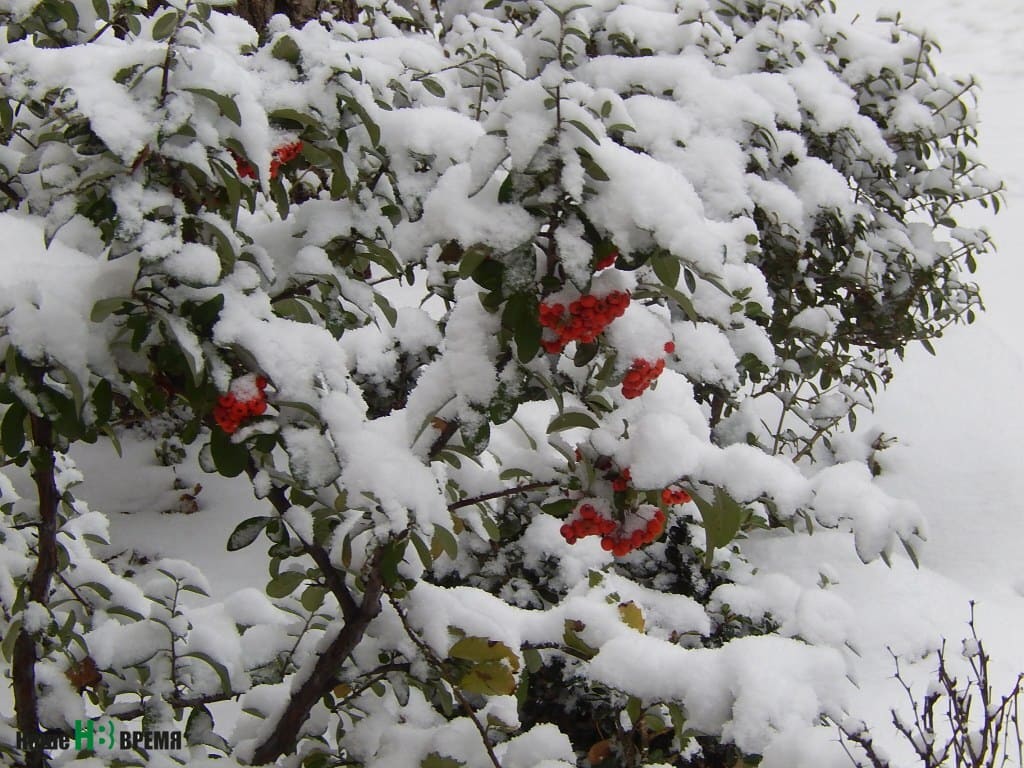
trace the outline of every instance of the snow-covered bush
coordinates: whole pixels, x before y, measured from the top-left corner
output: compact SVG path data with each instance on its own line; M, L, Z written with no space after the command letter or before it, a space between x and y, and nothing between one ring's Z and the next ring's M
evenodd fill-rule
M960 653L949 653L944 644L935 652L936 668L924 692L915 691L904 675L897 656L895 677L906 695L912 719L894 707L891 711L893 725L908 745L921 768L949 766L956 768L993 768L1022 763L1024 759L1024 741L1020 729L1020 699L1024 682L1024 673L1019 673L1006 694L994 690L991 658L978 634L971 602L970 635L962 641ZM853 765L866 768L890 768L892 763L885 749L876 745L870 729L863 721L850 718L838 724L841 735L849 744L848 753Z
M632 0L414 3L366 2L354 24L324 18L296 30L276 16L261 33L204 2L173 0L150 14L132 2L49 0L5 5L0 78L0 227L16 242L37 245L4 254L0 446L12 480L35 482L29 498L0 475L0 588L6 669L14 684L15 718L0 727L0 749L14 755L15 731L71 730L81 717L117 717L185 730L189 747L147 759L200 765L209 752L240 764L434 766L677 765L734 765L842 710L847 683L841 636L827 624L829 594L812 595L821 617L780 624L773 588L743 558L743 540L808 535L818 526L846 530L862 560L884 558L923 535L917 511L872 484L883 437L839 433L890 374L889 357L973 314L979 294L962 275L989 246L985 232L958 226L953 215L969 199L997 205L999 184L974 161L973 85L935 72L929 40L896 22L846 24L819 0ZM74 444L117 437L123 421L169 414L206 471L252 480L252 514L225 544L233 552L268 538L273 605L252 595L211 608L203 625L183 618L182 593L209 591L200 572L185 562L100 559L107 519L75 496ZM233 733L220 733L207 705L241 696L243 717ZM90 759L141 765L146 756L113 750Z

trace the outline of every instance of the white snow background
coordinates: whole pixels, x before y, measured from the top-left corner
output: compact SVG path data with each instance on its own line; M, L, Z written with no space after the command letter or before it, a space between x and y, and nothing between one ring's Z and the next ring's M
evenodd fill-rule
M1022 461L1024 353L1019 292L1024 285L1024 218L1024 153L1019 142L1024 131L1021 81L1024 76L1024 0L905 0L884 6L901 11L911 24L926 28L944 47L938 63L946 72L975 74L981 84L981 155L1007 183L1006 207L1000 217L976 207L962 219L991 227L999 253L983 261L977 276L987 308L973 326L954 329L935 344L939 356L932 358L921 346L911 349L873 416L861 416L862 433L880 429L899 438L898 446L885 454L887 471L881 481L887 491L918 503L928 523L928 543L920 549L921 568L916 570L905 557L862 565L845 536L827 532L749 542L744 552L759 569L758 578L776 581L774 615L807 639L829 643L829 637L807 637L812 631L849 638L857 693L849 702L851 713L878 728L878 739L903 756L888 727L888 707L903 704L889 651L914 657L947 637L955 650L966 633L970 599L977 601L978 630L993 657L999 693L1024 667L1024 570L1024 465ZM157 466L148 445L127 440L124 461L102 443L74 453L86 480L80 495L109 516L115 546L191 560L206 574L215 602L234 596L235 605L250 605L253 588L261 590L268 578L260 545L228 557L223 546L236 523L259 512L248 483L197 473L180 478L188 488L202 482L197 515L168 514L182 491L171 490L175 469ZM822 743L832 737L817 729L775 743L764 768L838 768L850 762ZM841 12L872 17L880 4L875 0L840 0ZM215 707L219 732L229 734L234 704ZM934 666L934 657L911 668L911 677L921 682ZM824 570L835 586L824 593L813 591ZM0 690L0 710L11 711L10 690ZM842 599L804 599L813 592Z

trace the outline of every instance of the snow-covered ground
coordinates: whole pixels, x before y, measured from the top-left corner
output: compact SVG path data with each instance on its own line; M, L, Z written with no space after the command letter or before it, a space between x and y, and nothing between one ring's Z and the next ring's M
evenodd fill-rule
M1024 330L1019 292L1024 282L1024 223L1020 215L1024 201L1024 153L1019 142L1024 121L1020 82L1024 71L1024 4L1016 0L904 0L882 4L873 0L840 0L841 11L871 18L877 8L895 9L938 39L944 50L937 60L944 72L974 73L981 84L981 155L1006 182L1005 208L999 217L976 206L962 220L989 226L999 251L981 264L977 276L987 310L972 326L955 328L936 344L937 358L918 346L910 350L888 390L880 397L874 418L861 420L861 429L876 427L900 438L899 446L891 451L892 471L881 479L888 491L919 503L928 523L928 544L921 549L921 570L898 560L890 570L880 563L864 566L851 557L839 571L836 591L852 605L861 640L858 715L882 724L888 720L886 709L899 699L888 650L913 655L927 638L947 637L955 649L966 633L970 599L976 600L979 632L992 656L1003 689L1024 666L1024 561L1024 445L1024 400L1020 395L1024 372ZM792 547L784 547L769 561L804 584L817 577L812 565L816 559L842 562L843 551L823 535L800 543L805 555L795 560ZM929 660L918 672L922 675L935 664Z
M983 158L1007 183L1006 208L996 217L978 207L970 209L970 221L988 225L999 251L981 264L977 277L987 309L973 326L953 328L937 345L937 358L918 347L911 350L887 392L880 398L876 423L901 438L900 470L884 480L889 490L917 501L929 518L929 544L921 551L923 566L955 583L957 592L921 593L922 602L933 602L954 626L961 626L967 610L954 599L961 593L976 598L987 638L1004 662L1024 670L1024 649L1019 642L1020 622L1024 620L1024 559L1020 558L1024 534L1024 467L1020 435L1024 430L1024 402L1019 395L1024 367L1024 323L1020 315L1019 287L1024 283L1024 223L1019 216L1024 198L1024 152L1019 141L1024 122L1020 85L1024 69L1024 4L1011 0L955 0L941 4L925 0L905 0L893 6L937 37L944 49L939 62L946 71L975 74L982 85L980 140ZM878 4L862 0L847 0L846 7L868 10Z

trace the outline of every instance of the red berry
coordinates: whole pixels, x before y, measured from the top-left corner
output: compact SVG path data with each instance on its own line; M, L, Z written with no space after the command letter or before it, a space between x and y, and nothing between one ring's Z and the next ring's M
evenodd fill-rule
M667 341L664 346L664 352L671 354L675 351L675 345L673 341Z
M611 252L601 259L595 265L597 270L601 270L609 267L613 265L617 259L619 254L617 250L612 250Z

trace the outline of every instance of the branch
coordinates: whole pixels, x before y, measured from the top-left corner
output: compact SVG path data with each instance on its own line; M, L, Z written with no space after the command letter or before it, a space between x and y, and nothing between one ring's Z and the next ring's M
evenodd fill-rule
M338 670L360 642L367 627L380 612L383 584L380 564L383 548L377 550L371 562L363 597L355 614L346 620L345 624L327 647L321 651L312 672L293 693L284 711L276 723L268 724L267 737L255 750L249 763L255 765L262 765L275 762L278 758L294 751L298 733L315 704L335 686Z
M52 579L58 568L57 524L60 493L56 485L53 424L46 419L32 415L30 419L32 440L34 447L32 477L36 485L40 521L38 529L36 566L28 585L28 602L47 603ZM17 729L23 734L32 735L40 733L35 668L39 660L35 637L22 626L15 641L11 663L11 673ZM38 750L25 752L25 768L42 768L48 763L44 751ZM43 371L33 371L34 384L42 386Z
M304 550L318 566L328 588L338 601L344 618L349 621L358 614L359 608L348 587L341 572L331 563L329 554L324 548L315 542L307 542L297 536L301 542ZM267 497L271 504L282 518L291 506L287 498L283 487L274 485ZM246 473L252 480L259 470L251 456L246 467Z
M74 586L69 583L62 573L55 571L53 575L69 590L77 601L81 604L88 615L92 615L94 612L92 605L80 594ZM30 547L29 550L31 554L38 556L38 550L34 547Z
M453 511L464 507L471 506L486 501L518 494L540 489L553 487L559 484L555 481L540 481L536 482L479 495L460 500L448 505L448 510Z
M220 693L201 696L185 697L174 694L163 698L165 702L175 709L191 708L231 700L241 696L243 692L234 692L224 693ZM146 702L141 702L131 709L119 710L114 705L104 713L124 721L130 721L144 716L148 710Z

